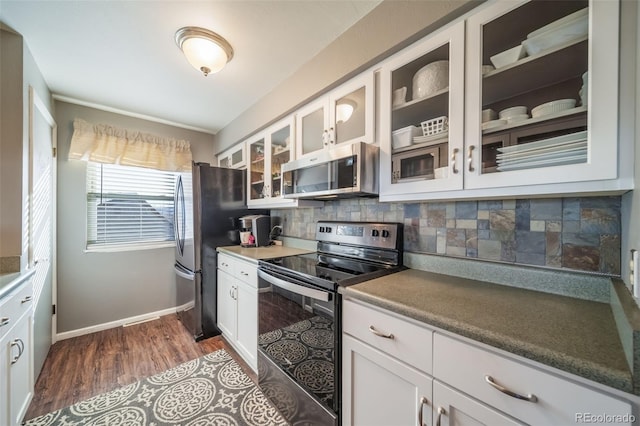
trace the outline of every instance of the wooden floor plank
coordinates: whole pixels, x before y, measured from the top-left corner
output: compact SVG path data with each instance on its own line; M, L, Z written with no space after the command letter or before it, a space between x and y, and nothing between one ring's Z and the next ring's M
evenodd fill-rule
M62 408L99 394L121 387L166 370L182 363L202 356L220 349L225 349L242 367L252 380L257 381L256 375L221 336L196 342L174 314L151 321L124 327L119 327L60 341L52 346L45 361L42 371L35 384L34 396L24 419L30 419Z

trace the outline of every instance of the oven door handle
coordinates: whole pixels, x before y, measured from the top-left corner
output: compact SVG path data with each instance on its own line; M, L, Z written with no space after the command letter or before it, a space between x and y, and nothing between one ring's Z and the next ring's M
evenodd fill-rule
M261 270L258 270L258 276L273 285L298 294L326 302L331 300L330 293L323 291L314 289L293 283L276 277Z

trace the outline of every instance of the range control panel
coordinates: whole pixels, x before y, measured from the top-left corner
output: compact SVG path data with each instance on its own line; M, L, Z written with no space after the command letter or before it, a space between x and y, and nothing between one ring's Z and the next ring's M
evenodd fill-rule
M316 225L316 240L325 242L340 243L362 246L389 249L396 249L401 248L402 240L403 225L399 223L354 222L337 222L319 221Z

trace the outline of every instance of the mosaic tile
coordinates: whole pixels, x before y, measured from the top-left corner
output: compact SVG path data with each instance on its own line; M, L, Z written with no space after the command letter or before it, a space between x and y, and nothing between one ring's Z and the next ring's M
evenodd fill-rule
M405 218L408 218L419 217L420 210L420 206L421 205L412 203L413 204L405 204L404 207L404 214Z
M448 248L452 246L457 247L465 247L466 239L465 231L458 229L447 229L446 240Z
M478 201L478 210L499 210L503 208L503 202L498 200L490 200L488 201Z
M465 239L466 237L465 245L468 249L471 248L477 249L478 241L478 231L475 229L468 229L466 230L465 231Z
M562 222L558 221L547 221L546 223L545 232L550 232L552 233L561 232L562 228Z
M476 201L462 201L455 203L455 219L477 219L477 215L478 209Z
M490 230L504 230L511 231L515 229L515 210L491 210L490 213Z
M514 200L503 200L502 203L502 209L507 210L511 210L515 209L516 205L516 201Z
M477 220L465 219L457 219L456 222L456 228L461 229L471 229L476 230L477 228Z
M530 201L530 212L532 220L562 220L562 199L534 199Z
M491 260L501 260L501 248L502 244L498 241L490 240L478 240L478 257L481 258Z
M501 247L501 260L507 262L516 262L516 243L512 240L508 241L503 241Z
M530 221L530 231L537 232L544 232L545 230L545 221L541 220L534 220Z
M620 220L619 211L609 208L583 208L581 211L581 232L585 233L608 234L616 234L620 232Z
M523 264L544 265L550 267L602 272L617 275L621 269L621 247L620 197L573 197L561 199L535 199L394 203L380 203L374 198L362 198L328 201L320 208L271 210L271 215L280 217L285 236L315 240L315 222L322 220L379 221L403 223L405 227L405 251L436 253Z
M440 210L430 210L427 219L427 223L429 227L441 228L446 226L445 210L438 209Z
M517 230L521 230L526 231L530 230L530 213L529 204L528 200L516 200L515 217L515 226Z
M564 222L569 221L580 221L580 199L576 198L567 198L563 200L563 215L562 219Z
M564 233L562 235L562 244L569 244L579 246L589 246L598 247L600 244L600 239L599 235L595 234Z
M544 254L528 253L529 252L522 253L524 252L516 252L515 257L515 262L518 263L533 265L545 265L546 258Z
M597 247L589 246L581 246L570 244L563 244L562 267L587 271L598 271L600 263L600 254Z
M466 255L466 249L465 247L447 246L446 253L447 255L456 256L462 256L462 257Z

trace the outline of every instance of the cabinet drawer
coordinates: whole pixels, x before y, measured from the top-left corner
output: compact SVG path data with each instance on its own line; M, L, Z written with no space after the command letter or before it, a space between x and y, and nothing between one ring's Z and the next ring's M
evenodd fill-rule
M343 304L343 331L412 366L422 371L430 374L432 369L432 330L419 326L392 315L346 300ZM376 334L393 335L394 338L382 337Z
M222 270L228 273L232 276L235 276L235 268L236 260L232 257L218 252L218 256L217 265L218 269Z
M235 266L236 277L249 285L253 288L257 288L257 266L248 262L237 260Z
M578 416L582 413L605 413L609 415L628 415L632 413L630 404L607 395L518 362L515 357L511 359L435 332L434 339L434 348L433 369L435 378L511 416L529 424L561 424L566 425L580 423ZM536 402L521 400L500 391L487 382L487 376L492 378L495 383L515 393L526 396L535 396Z
M24 313L29 311L32 307L33 303L32 299L33 295L33 287L32 282L29 278L29 280L13 291L0 302L0 324L4 323L5 325L0 325L0 338L2 338L6 332L14 326L18 320Z

